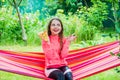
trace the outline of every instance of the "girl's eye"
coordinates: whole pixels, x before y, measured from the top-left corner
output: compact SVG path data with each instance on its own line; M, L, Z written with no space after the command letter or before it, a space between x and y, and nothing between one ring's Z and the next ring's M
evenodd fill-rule
M55 24L50 24L53 26L55 26Z
M51 26L55 26L60 26L60 24L56 24L56 25L55 24L51 24Z
M60 26L60 24L57 24L57 26Z

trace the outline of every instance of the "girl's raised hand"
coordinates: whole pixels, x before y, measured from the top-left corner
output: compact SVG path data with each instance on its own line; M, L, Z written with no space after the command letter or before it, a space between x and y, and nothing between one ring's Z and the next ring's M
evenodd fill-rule
M68 39L70 42L75 40L76 38L76 37L73 33L72 35L68 37Z
M48 36L47 31L42 32L38 33L39 36L42 40L49 41L49 37Z

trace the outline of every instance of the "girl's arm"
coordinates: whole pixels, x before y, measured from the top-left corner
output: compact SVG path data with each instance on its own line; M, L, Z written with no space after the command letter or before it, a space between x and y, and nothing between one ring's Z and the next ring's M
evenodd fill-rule
M42 40L42 47L44 52L49 59L49 57L53 52L54 52L49 42L47 41Z
M63 41L63 47L61 51L61 57L63 58L67 57L67 56L69 52L69 46L71 41L75 40L76 36L74 35L69 36L66 40L65 38Z
M61 58L63 58L67 57L67 56L69 52L69 47L70 41L67 39L66 38L63 42L63 47L61 51Z

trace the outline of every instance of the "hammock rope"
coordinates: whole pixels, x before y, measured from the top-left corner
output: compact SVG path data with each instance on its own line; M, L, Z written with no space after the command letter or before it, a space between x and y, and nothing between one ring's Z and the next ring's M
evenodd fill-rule
M69 51L70 54L69 54L67 58L68 64L71 69L73 73L74 80L77 80L85 78L96 74L110 69L116 67L120 65L120 63L119 59L115 56L111 56L110 53L111 52L115 54L118 54L119 52L119 41L113 41L115 42L111 42L94 46L89 47L80 49L74 50ZM0 50L0 70L1 70L18 74L34 77L48 80L48 79L44 74L44 70L45 64L44 53L40 52L19 52L4 50Z

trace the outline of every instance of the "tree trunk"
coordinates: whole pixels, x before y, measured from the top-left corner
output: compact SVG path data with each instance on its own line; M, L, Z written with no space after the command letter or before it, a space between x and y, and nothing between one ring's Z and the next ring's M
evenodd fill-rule
M115 27L116 31L120 34L120 30L118 17L117 11L115 6L115 2L113 2L113 7L114 11L113 9L113 15L115 20L114 24L115 22Z
M86 8L90 8L89 7L86 0L84 0L84 1Z
M22 39L24 40L25 44L26 46L27 44L27 37L26 32L24 26L22 22L21 16L19 11L18 6L16 3L16 0L12 0L14 1L14 6L18 14L19 22L22 29Z

